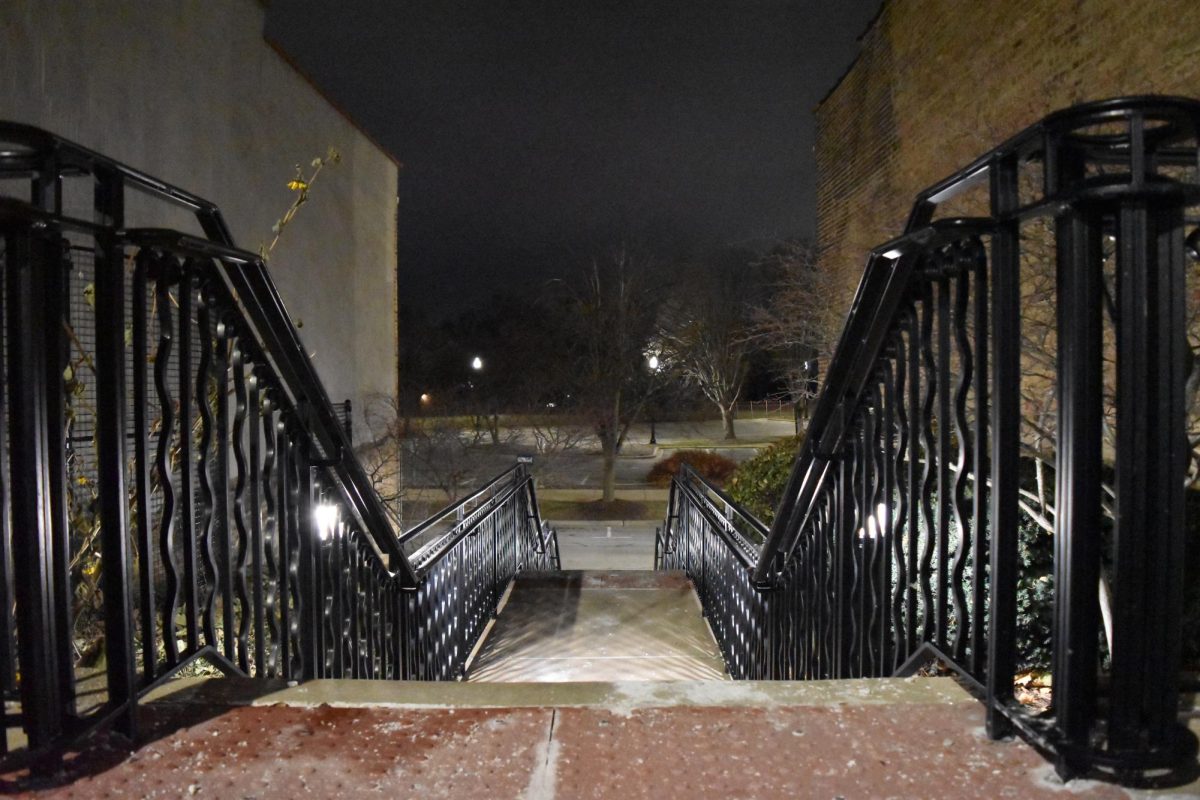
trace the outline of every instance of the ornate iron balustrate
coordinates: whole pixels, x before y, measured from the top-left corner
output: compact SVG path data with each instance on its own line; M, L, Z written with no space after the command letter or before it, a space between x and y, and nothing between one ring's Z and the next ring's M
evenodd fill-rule
M10 598L0 619L0 690L21 709L4 720L27 731L30 755L50 753L93 726L111 722L132 735L138 699L165 680L206 663L225 673L290 680L322 677L451 679L459 677L487 619L516 571L557 567L557 537L540 519L532 479L522 463L407 534L398 537L350 446L348 429L326 395L261 260L232 246L218 210L208 202L44 132L0 123L0 178L34 188L29 201L0 197L0 595ZM124 194L135 189L194 212L208 239L163 230L125 229ZM405 547L448 515L456 522L427 547L410 554ZM92 221L75 217L67 186L87 188ZM101 642L94 653L79 652L80 643ZM106 667L90 668L102 653Z
M934 659L948 666L984 701L993 737L1015 730L1052 757L1063 775L1089 773L1122 781L1179 780L1195 769L1196 740L1178 721L1185 487L1190 458L1185 422L1191 358L1187 338L1185 214L1200 205L1200 102L1154 96L1093 103L1054 114L918 196L905 235L872 251L781 505L764 543L750 557L688 473L676 480L658 547L662 564L690 571L735 677L827 678L908 674ZM1044 714L1031 713L1015 700L1017 585L1027 575L1018 560L1018 529L1030 489L1021 461L1036 454L1057 484L1035 489L1052 498L1054 547L1053 704ZM1053 400L1032 445L1024 390L1036 389ZM1039 322L1048 351L1034 369L1028 337ZM1050 287L1041 305L1021 305L1036 279ZM1112 624L1101 625L1101 581L1111 592ZM1049 246L1039 253L1035 225L1042 225Z

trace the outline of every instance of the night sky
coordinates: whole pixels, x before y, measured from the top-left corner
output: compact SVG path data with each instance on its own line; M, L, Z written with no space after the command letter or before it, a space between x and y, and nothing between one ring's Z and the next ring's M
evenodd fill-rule
M550 276L573 273L589 254L626 241L671 262L720 246L761 247L786 237L813 234L815 221L812 109L848 66L856 51L856 39L878 8L879 0L715 0L641 2L325 2L274 0L268 10L267 33L351 116L404 164L400 179L400 293L404 305L424 305L437 316L453 314L497 291L535 290Z

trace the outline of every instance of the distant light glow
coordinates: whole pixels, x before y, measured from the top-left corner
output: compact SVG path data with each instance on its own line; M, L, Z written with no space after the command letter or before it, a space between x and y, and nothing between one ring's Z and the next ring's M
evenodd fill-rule
M483 369L484 363L480 356L475 356L472 361L471 364L472 369L479 371Z
M657 371L659 369L660 363L659 359L657 355L651 355L648 360L648 364L651 370Z
M420 396L420 403L423 405L428 405L431 403L432 399L431 395L427 393L422 393Z

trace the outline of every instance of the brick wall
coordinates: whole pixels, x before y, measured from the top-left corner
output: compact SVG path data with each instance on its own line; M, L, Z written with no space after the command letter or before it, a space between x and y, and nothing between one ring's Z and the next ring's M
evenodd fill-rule
M830 299L847 310L869 248L901 232L915 194L1051 111L1076 102L1148 92L1200 96L1200 3L1195 0L1029 0L1019 3L961 0L887 0L878 18L862 38L859 58L817 109L818 241L823 268L830 272L836 297Z

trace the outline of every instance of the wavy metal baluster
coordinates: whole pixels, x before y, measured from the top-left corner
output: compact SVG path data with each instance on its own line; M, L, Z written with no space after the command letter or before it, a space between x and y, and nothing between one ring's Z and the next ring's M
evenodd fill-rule
M214 549L218 566L215 590L219 589L221 604L221 632L224 655L233 664L237 658L233 584L234 576L230 522L229 474L229 458L230 423L229 416L230 366L232 331L224 319L218 318L216 333L216 389L215 394L216 414L214 443L215 451L214 519L215 529L213 533Z
M232 427L232 452L236 474L233 498L233 517L237 535L236 554L234 558L234 588L240 613L236 632L237 650L237 663L243 671L248 672L250 668L249 637L253 615L247 582L247 569L250 550L250 536L248 528L245 504L245 495L248 484L247 456L245 447L247 410L247 389L245 359L239 336L233 336L230 362L234 394L234 413Z
M887 640L886 633L890 622L889 609L890 605L888 580L890 576L889 528L888 524L891 511L891 499L888 495L891 481L890 454L890 408L886 405L882 382L887 379L885 373L880 373L878 382L873 384L872 395L877 410L874 416L874 438L872 442L874 463L873 479L874 483L871 511L875 518L876 537L872 542L872 558L874 565L872 576L875 589L873 638L876 655L872 662L872 675L883 676L887 655Z
M920 472L921 434L921 368L919 311L911 301L907 307L907 389L905 404L908 426L907 436L908 450L904 471L905 475L907 516L906 523L906 545L905 624L906 651L909 656L917 649L918 634L920 573L919 568L921 496L923 490Z
M340 625L336 621L336 616L340 614L340 589L337 560L339 553L337 545L340 532L340 522L332 530L328 540L320 544L320 558L325 579L322 594L324 606L323 611L323 628L326 635L322 651L325 664L325 677L343 678L336 658L340 654L339 633Z
M301 525L300 518L302 473L296 450L299 446L281 418L279 425L279 438L287 444L280 450L283 462L283 490L286 498L284 526L286 586L286 594L283 599L284 611L287 615L284 627L286 632L286 678L295 679L317 670L315 663L310 669L306 658L311 655L302 648L301 628L306 610L303 591L300 584L301 572Z
M920 504L923 532L919 562L919 574L921 605L921 642L932 642L935 636L934 597L932 582L932 567L935 538L935 521L932 506L932 496L935 491L935 447L933 425L933 411L936 399L936 369L932 348L933 321L932 288L927 282L920 288L920 308L919 347L924 377L923 386L924 392L921 409L921 433L924 462L921 480L921 493Z
M976 479L973 489L974 539L972 583L972 604L973 634L971 642L972 675L984 676L986 663L986 629L985 620L988 585L986 581L988 553L988 531L990 526L989 503L989 482L985 478L990 472L990 462L988 456L989 425L988 352L988 263L987 252L981 240L972 239L974 279L974 334L978 376L975 382L975 452L974 463Z
M268 392L263 395L262 408L263 458L261 473L261 494L263 501L262 539L263 549L263 566L261 580L264 612L268 626L264 661L260 662L260 673L273 678L279 674L280 627L279 614L279 589L280 567L277 554L279 545L278 495L272 480L276 472L276 436L277 428L276 415L272 393Z
M177 265L173 258L165 258L159 261L156 279L156 307L158 319L159 337L154 366L155 386L161 415L155 463L162 503L159 520L158 541L165 580L164 605L162 611L162 636L167 663L175 663L178 659L176 615L181 601L181 589L178 564L175 554L175 516L176 494L171 463L171 446L175 431L175 420L173 400L168 382L168 369L173 347L174 331L171 308L174 300L169 291L170 286L176 275Z
M900 322L901 329L895 336L894 381L890 403L895 405L895 429L894 474L896 483L894 520L892 538L895 567L895 584L892 603L893 609L893 653L892 670L896 670L910 656L905 621L905 599L908 595L910 577L905 546L907 529L909 498L909 487L907 472L907 462L909 458L909 417L906 401L908 355L905 336L902 331L908 320L902 316Z
M835 644L834 639L837 629L835 622L836 601L835 596L837 590L835 509L836 489L831 485L824 495L817 534L820 538L821 572L821 590L819 607L821 611L821 642L820 675L824 678L835 678Z
M895 515L896 480L895 439L894 345L882 365L881 404L883 410L879 431L882 447L878 454L882 460L883 477L879 507L883 509L879 523L881 535L879 546L881 552L880 599L881 607L880 650L881 656L877 674L883 676L892 674L895 654L895 635L899 621L899 613L895 601L896 594L893 585L896 532ZM890 335L896 337L893 330Z
M186 646L191 653L199 648L199 618L200 614L199 587L196 559L198 539L196 528L195 501L195 440L193 409L194 397L192 366L193 351L193 286L196 263L190 260L184 263L179 282L179 325L180 337L179 368L180 442L179 461L181 474L180 517L183 534L183 561L186 616Z
M944 247L935 260L938 273L936 314L937 320L937 437L937 538L936 641L939 648L947 649L949 638L950 583L950 518L952 506L952 488L950 480L951 418L950 307L950 281L947 275L952 267L949 253Z
M353 531L349 523L345 523L342 532L341 582L343 597L343 612L341 641L343 673L350 677L359 677L357 648L359 639L358 616L359 585L358 581L356 548L352 547L351 535Z
M851 451L851 470L847 490L851 498L849 536L846 556L849 564L850 573L849 592L850 611L848 632L850 645L849 660L851 667L850 677L860 677L862 673L862 574L861 562L862 546L859 532L863 530L865 520L863 510L862 479L864 455L862 451L861 432L855 430Z
M868 407L863 414L861 437L863 464L861 529L859 539L862 549L862 571L863 644L861 672L865 676L874 675L874 666L879 655L876 648L876 633L881 604L878 595L876 582L878 551L878 520L874 519L878 506L876 491L878 485L877 458L878 449L877 444L878 400L873 387L867 389L866 400Z
M262 479L260 441L262 420L261 413L261 399L257 368L252 359L247 380L248 434L248 470L247 488L249 495L249 507L247 515L250 530L249 553L251 561L252 579L250 612L252 616L254 637L254 665L256 674L263 675L266 656L266 639L263 590L263 577L264 547L262 524Z
M970 504L966 496L970 477L973 473L971 431L967 415L967 403L973 384L973 354L967 328L967 317L970 300L970 272L967 268L966 244L962 242L957 249L956 257L955 300L953 314L955 341L959 364L959 371L954 400L954 429L958 444L956 463L957 472L953 484L953 513L959 536L953 563L951 583L954 612L957 622L951 655L960 663L965 663L966 648L973 624L982 624L982 620L972 620L967 611L967 600L965 592L965 567L975 533L970 524Z
M148 417L149 402L146 373L148 344L147 339L147 309L148 273L154 269L158 256L144 248L137 254L131 288L132 316L132 362L134 403L134 450L136 493L136 520L140 605L141 617L143 674L148 681L156 675L156 622L154 574L154 543L152 531L151 502L152 485L150 475L149 441L150 421Z
M199 480L202 521L198 533L204 582L207 590L202 603L201 618L206 645L218 647L216 604L218 592L218 574L216 556L213 547L213 526L216 507L210 471L210 457L213 451L213 436L214 420L210 393L214 391L214 380L211 374L214 348L216 344L210 312L211 299L207 286L201 285L197 307L197 323L201 342L195 389L195 400L199 415L200 429L197 472Z

